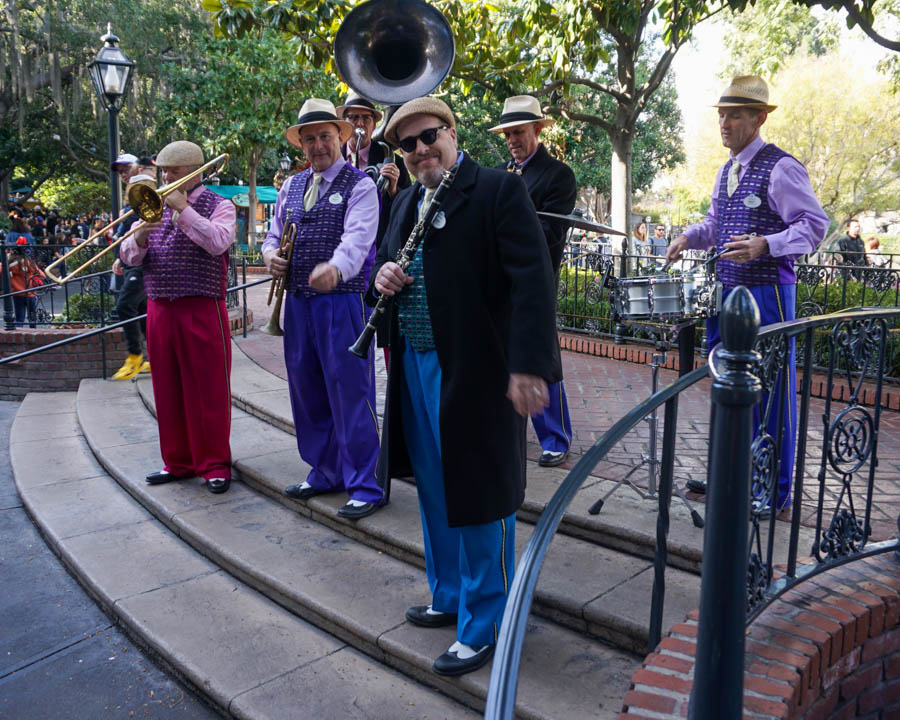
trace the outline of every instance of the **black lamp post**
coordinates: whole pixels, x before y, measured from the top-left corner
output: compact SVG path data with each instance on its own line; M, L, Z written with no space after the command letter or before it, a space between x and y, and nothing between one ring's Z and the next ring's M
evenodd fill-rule
M132 80L135 63L128 58L118 46L119 38L111 33L111 24L108 24L106 33L101 39L105 44L89 67L95 89L108 114L109 128L109 144L110 166L119 155L118 114L123 104ZM110 168L110 183L112 218L118 217L120 211L119 182L116 171Z

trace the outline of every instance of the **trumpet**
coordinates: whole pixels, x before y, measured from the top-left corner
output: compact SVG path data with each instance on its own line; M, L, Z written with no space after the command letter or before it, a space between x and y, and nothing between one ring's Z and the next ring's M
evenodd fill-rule
M268 323L259 330L264 333L275 336L283 336L284 332L280 325L280 318L284 292L295 242L297 227L294 222L290 222L285 227L282 233L278 255L287 261L288 267L283 275L272 280L266 306L272 304L273 296L277 299Z
M132 208L124 213L107 225L91 235L70 251L67 255L78 251L133 214L137 214L144 222L151 223L159 222L163 215L165 197L179 189L211 167L217 166L213 175L221 174L229 159L229 154L222 154L184 177L157 190L146 184L140 183L128 188L126 196ZM65 260L65 255L44 268L45 275L56 283L61 285L69 281L137 231L138 227L134 227L94 256L61 279L51 271Z

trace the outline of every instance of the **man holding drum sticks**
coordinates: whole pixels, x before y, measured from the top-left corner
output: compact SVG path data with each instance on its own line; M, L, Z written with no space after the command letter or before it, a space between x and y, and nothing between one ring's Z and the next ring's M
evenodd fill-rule
M730 157L717 173L710 208L704 221L689 228L669 245L666 256L671 262L679 259L685 249L730 251L716 263L725 294L740 284L747 287L753 295L759 308L762 326L795 319L796 277L794 263L797 258L815 251L825 234L829 221L813 192L806 169L794 158L773 144L767 144L760 136L760 129L776 106L769 104L769 90L763 79L756 76L734 77L717 104L722 144L730 150ZM782 442L775 505L778 511L790 506L796 430L796 364L793 339L789 353ZM712 349L719 341L718 317L707 320L708 346ZM773 407L767 433L773 438L778 439L778 407ZM688 480L689 490L705 492L705 481ZM773 391L778 398L779 388L777 383Z

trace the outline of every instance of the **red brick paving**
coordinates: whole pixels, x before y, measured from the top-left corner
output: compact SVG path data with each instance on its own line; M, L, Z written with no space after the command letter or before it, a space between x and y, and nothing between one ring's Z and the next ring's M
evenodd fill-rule
M573 352L562 351L563 370L574 434L569 462L562 467L570 468L617 420L650 395L651 371L647 365ZM900 414L883 408L878 443L879 468L875 478L872 513L873 540L885 540L897 535L897 517L900 512ZM675 479L681 486L689 477L705 476L707 449L710 380L704 380L682 393L679 400L679 438L675 461ZM815 527L818 480L822 453L824 400L812 397L810 407L802 524ZM641 422L594 470L595 476L608 478L621 476L647 451L648 435L647 423ZM245 353L267 371L286 379L281 339L253 331L245 338L235 338ZM253 312L255 328L266 324L272 311L266 307L267 284L248 289L248 305ZM383 409L386 375L382 352L379 348L375 356L377 406ZM830 469L826 474L825 512L833 508L841 489L839 477ZM528 438L528 457L536 462L541 450L529 423ZM663 387L677 378L675 371L661 368L659 372L659 387ZM854 478L854 499L864 496L866 477ZM647 473L641 469L631 477L637 484L646 486ZM661 452L662 413L659 409L659 440ZM837 402L832 409L833 414L845 406ZM690 493L693 499L703 499Z

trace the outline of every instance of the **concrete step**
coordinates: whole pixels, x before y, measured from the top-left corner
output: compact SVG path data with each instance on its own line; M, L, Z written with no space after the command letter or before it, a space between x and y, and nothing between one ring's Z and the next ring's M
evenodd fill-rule
M12 428L10 452L16 485L26 507L50 546L104 609L144 646L230 718L271 718L388 717L476 718L475 712L387 667L267 599L184 543L122 489L95 459L78 425L75 393L31 394L23 401ZM121 420L122 403L106 416L111 427ZM213 498L197 488L195 505Z
M629 467L620 463L603 461L595 470L604 477L590 477L576 495L561 522L556 544L565 536L582 539L594 545L619 551L652 561L656 542L658 499L641 499L629 488L620 487L598 515L590 515L587 510L612 487L614 482L628 472ZM286 381L261 367L245 354L237 343L233 343L232 394L234 406L291 434L295 434ZM703 530L694 527L689 509L675 496L670 505L670 526L667 543L669 565L699 575L702 556ZM569 471L557 468L543 468L529 461L525 502L517 515L520 520L535 523ZM277 476L271 488L265 480L269 473L255 473L256 467L248 468L248 482L257 482L260 490L280 499L283 487L305 478L307 471L297 457L297 471L289 477ZM778 521L776 528L775 564L786 562L790 524ZM811 548L814 540L812 528L800 527L800 549ZM403 483L394 480L392 492L392 503L403 488ZM694 503L702 516L706 506ZM383 407L383 397L378 404L379 409Z
M306 506L289 507L237 481L226 495L213 496L196 480L151 487L142 482L145 473L160 466L155 423L131 384L84 380L78 394L78 417L93 452L107 471L145 507L193 547L221 567L285 607L374 658L473 707L480 708L486 695L489 667L459 679L442 679L432 673L431 662L455 640L453 629L425 630L408 625L404 616L407 606L428 602L428 589L418 567L316 521L320 517L342 525L332 514L346 497L316 498ZM639 660L634 655L540 618L532 618L521 670L517 714L523 718L615 717ZM303 471L292 436L246 414L237 413L233 421L232 450L235 467L245 479L253 466L272 466L272 475L283 479ZM404 524L418 528L418 518L408 520L408 501L394 503L362 523L391 528ZM650 604L647 592L620 580L620 593L634 593L622 606ZM404 536L411 557L417 554L413 537ZM137 384L152 407L152 396L144 381ZM584 565L569 569L583 583ZM553 596L565 598L565 587ZM572 602L558 611L568 613ZM579 583L567 579L568 589Z
M535 597L534 612L543 617L640 655L647 654L653 572L652 561L591 543L588 539L559 534L550 547ZM282 505L333 529L348 537L424 569L424 549L417 496L414 483L393 481L390 504L374 515L354 523L337 518L335 512L348 499L344 493L316 497L305 502L289 499L282 493L285 487L306 477L310 469L299 456L292 435L285 435L291 449L245 458L235 457L234 464L244 483ZM671 567L667 570L664 630L683 620L686 614L699 605L699 576ZM519 519L516 535L517 557L521 554L534 528L534 523ZM279 431L254 417L249 419L242 412L240 423L257 423L259 433L268 433L270 443ZM152 386L147 379L137 384L145 406L153 412Z

